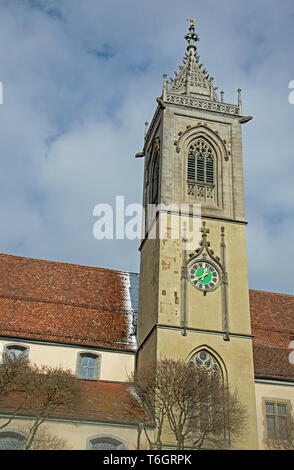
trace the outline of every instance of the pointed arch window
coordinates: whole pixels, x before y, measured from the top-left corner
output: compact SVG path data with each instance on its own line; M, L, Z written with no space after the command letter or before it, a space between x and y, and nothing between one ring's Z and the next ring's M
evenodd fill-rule
M221 366L212 354L209 353L205 348L199 351L190 359L190 363L195 367L208 372L208 382L204 381L207 385L208 390L203 390L203 395L196 411L196 413L191 412L191 417L195 419L196 416L199 429L199 434L204 433L208 434L212 432L214 436L220 438L227 442L228 438L228 434L226 429L227 415L225 408L225 393L223 376ZM219 422L220 426L212 424Z
M159 171L160 167L159 150L156 150L153 159L151 171L151 201L149 201L153 204L157 204L158 202L159 182Z
M195 196L199 199L205 202L214 202L216 195L216 155L213 148L206 140L199 138L193 142L190 146L188 154L187 171L188 195L191 196Z

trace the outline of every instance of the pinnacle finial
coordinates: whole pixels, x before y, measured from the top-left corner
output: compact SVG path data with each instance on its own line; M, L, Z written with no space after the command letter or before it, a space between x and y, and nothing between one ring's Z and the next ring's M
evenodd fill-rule
M194 53L195 53L196 49L195 42L199 41L199 37L198 36L196 32L195 34L195 29L194 24L196 21L196 19L195 18L186 20L190 22L189 31L189 33L185 35L185 39L187 40L188 44L187 51L188 49L189 54Z
M198 22L197 21L196 18L190 18L192 19L188 19L186 20L190 22L190 28L192 26L194 29L194 23Z
M174 78L170 82L169 92L179 94L183 94L188 96L193 95L204 95L207 99L211 99L213 101L219 101L213 85L213 79L199 61L199 56L197 53L196 42L200 40L195 30L196 18L192 18L187 20L189 24L189 32L184 36L188 44L187 49L184 56L183 63L179 68L179 72L175 74Z
M242 114L242 104L241 91L242 91L239 87L237 91L238 95L238 103L240 114Z
M166 74L163 74L163 87L162 94L163 100L167 100L166 99L168 89L168 85L167 76Z

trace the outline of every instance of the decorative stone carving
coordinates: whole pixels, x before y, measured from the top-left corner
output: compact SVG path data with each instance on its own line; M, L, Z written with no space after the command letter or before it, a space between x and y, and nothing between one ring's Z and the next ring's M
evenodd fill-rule
M205 187L201 185L197 185L197 198L204 198L205 196Z
M195 183L188 183L187 191L189 196L195 196L195 185L196 187Z
M190 96L181 95L177 95L172 93L167 93L166 102L168 103L196 108L209 111L217 112L219 113L232 115L240 117L241 116L240 111L238 105L222 103L223 102L217 102Z
M214 197L214 188L211 188L207 187L206 190L206 199L212 199L213 201Z

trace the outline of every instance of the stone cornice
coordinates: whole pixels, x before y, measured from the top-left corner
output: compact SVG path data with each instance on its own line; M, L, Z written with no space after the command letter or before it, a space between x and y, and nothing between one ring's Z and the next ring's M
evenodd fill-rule
M165 99L166 103L189 107L200 109L206 111L210 111L233 116L241 117L240 109L239 105L229 104L223 102L213 101L207 99L203 99L196 97L189 96L170 93L167 93Z

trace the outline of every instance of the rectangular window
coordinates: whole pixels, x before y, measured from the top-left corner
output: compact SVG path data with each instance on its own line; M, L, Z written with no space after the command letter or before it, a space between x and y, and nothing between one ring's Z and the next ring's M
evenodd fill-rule
M100 355L96 354L80 353L78 356L78 368L77 373L79 377L83 379L94 380L99 380L101 359Z
M273 440L284 441L289 439L289 426L290 412L288 404L280 402L274 401L266 401L265 404L267 436L268 439Z

